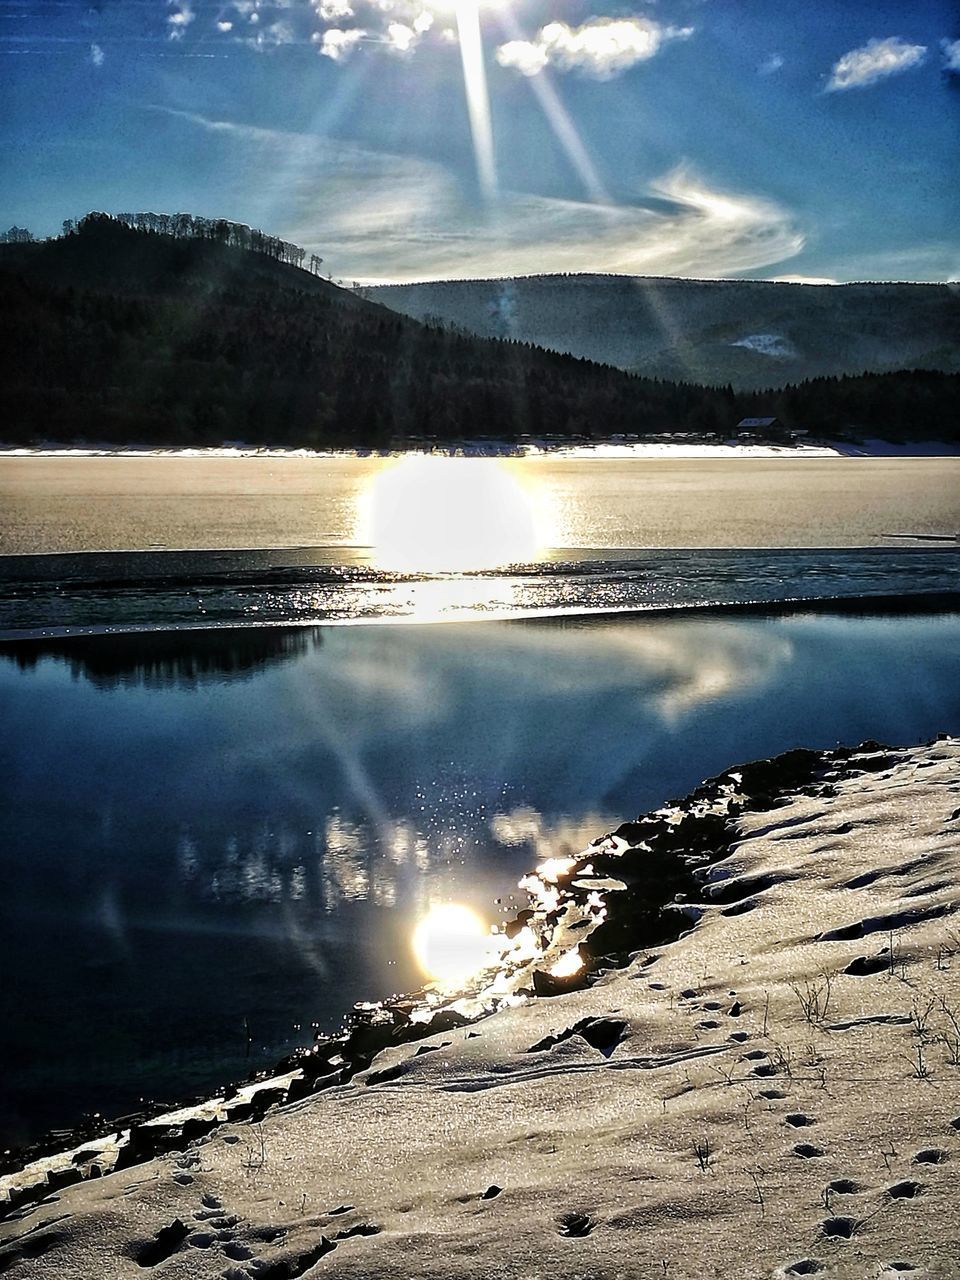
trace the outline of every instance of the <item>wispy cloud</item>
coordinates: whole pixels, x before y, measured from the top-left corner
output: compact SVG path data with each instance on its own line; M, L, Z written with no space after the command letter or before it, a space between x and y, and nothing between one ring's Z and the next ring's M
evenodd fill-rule
M866 44L843 55L833 67L826 91L833 92L865 87L918 66L924 61L927 50L925 45L909 44L899 37L889 37L884 39L871 39Z
M675 168L650 187L647 201L625 204L564 200L519 192L503 192L490 210L479 210L454 175L439 163L417 157L380 152L301 134L284 133L178 113L197 126L229 137L251 171L278 175L273 192L266 176L261 197L273 203L269 228L321 255L337 277L367 281L395 281L577 271L719 277L760 269L790 259L804 248L805 236L788 210L768 199L751 193L719 191L690 168Z
M196 15L192 7L191 0L168 0L168 7L170 11L167 16L168 36L170 40L181 40L185 33L186 29L195 19Z
M297 42L298 37L292 25L284 20L277 20L270 23L256 26L253 34L245 36L245 42L249 47L261 52Z
M595 18L578 27L571 27L563 22L554 22L542 27L533 40L511 40L498 47L496 57L501 66L512 68L527 76L534 76L550 65L562 71L577 70L598 79L607 79L620 74L636 64L653 58L667 41L689 37L694 29L665 26L643 15L628 18Z
M105 53L103 49L99 44L94 43L90 45L89 54L89 58L92 65L98 68L102 66L105 60Z
M778 53L773 53L761 63L757 69L759 74L765 76L774 74L784 66L784 59L782 55Z
M941 48L944 70L951 73L960 74L960 39L951 40L946 38L941 41Z

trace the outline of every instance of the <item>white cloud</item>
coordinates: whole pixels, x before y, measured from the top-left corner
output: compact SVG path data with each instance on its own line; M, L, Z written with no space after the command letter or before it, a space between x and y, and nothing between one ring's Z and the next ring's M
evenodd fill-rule
M945 70L960 74L960 39L950 40L945 38L941 42L941 48L943 59L943 66Z
M546 49L539 41L514 40L497 47L496 55L497 61L501 66L512 68L529 77L536 75L546 67L549 61Z
M404 23L392 22L387 25L386 32L386 43L398 53L408 53L416 45L418 38L417 32L411 27Z
M168 6L172 11L167 15L168 33L168 38L172 40L178 40L182 39L186 29L196 18L190 0L168 0Z
M884 78L904 72L921 64L926 56L926 46L907 43L899 37L889 37L885 39L871 39L866 44L843 55L834 65L826 92L845 90L869 86Z
M338 22L354 16L354 10L349 0L313 0L313 7L318 18L324 22Z
M105 55L104 51L100 45L94 43L90 45L89 56L93 66L98 68L102 66L105 60Z
M231 0L221 11L215 23L216 30L231 40L264 52L280 45L312 42L320 53L336 61L345 61L362 41L369 46L380 46L395 54L410 54L435 24L440 27L438 6L445 0ZM197 0L167 0L182 9ZM278 20L276 10L284 11ZM448 14L444 22L453 20Z
M550 64L563 71L578 70L599 79L608 79L621 73L637 63L654 57L667 40L686 38L692 34L692 28L666 27L643 15L629 18L595 18L579 27L572 28L564 22L553 22L543 27L533 41L517 40L509 41L497 49L497 60L501 66L514 68L527 77L535 75Z
M784 59L780 53L773 53L759 65L758 70L759 74L764 76L774 74L784 66Z
M311 39L319 45L320 53L336 62L345 61L354 50L356 46L366 35L365 30L354 28L350 29L330 28L322 33L314 33Z

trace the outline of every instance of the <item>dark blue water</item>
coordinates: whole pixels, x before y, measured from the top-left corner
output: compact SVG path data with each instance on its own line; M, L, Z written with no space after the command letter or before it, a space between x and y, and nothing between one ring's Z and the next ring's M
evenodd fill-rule
M91 1110L120 1115L144 1097L174 1101L216 1087L310 1039L312 1022L332 1029L352 1002L420 985L408 940L414 921L431 901L471 903L493 922L520 875L542 857L571 849L729 765L789 748L876 739L906 744L960 728L960 615L834 616L821 610L789 616L284 629L106 636L0 645L0 1142L22 1141Z

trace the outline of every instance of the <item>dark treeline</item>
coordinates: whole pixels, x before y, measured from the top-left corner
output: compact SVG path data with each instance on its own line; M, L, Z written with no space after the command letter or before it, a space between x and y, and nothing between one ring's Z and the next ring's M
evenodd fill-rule
M177 233L94 215L55 241L6 245L0 251L0 438L6 443L93 441L117 444L212 445L226 441L308 447L389 446L413 436L450 440L552 436L596 437L684 432L729 436L742 417L776 415L788 430L917 438L956 438L958 375L915 372L820 380L762 395L638 378L618 370L522 344L481 339L416 322L332 286L271 251L253 257L231 241L232 231Z
M178 239L204 240L259 254L318 274L323 259L314 253L310 255L305 269L306 250L296 245L249 226L224 219L211 219L188 213L171 214L147 212L110 214L92 211L79 220L65 220L62 225L63 236L97 234L109 229L110 224L119 224L142 233L162 235ZM12 237L19 228L12 228L7 234L10 243L17 242ZM34 239L27 231L19 242Z

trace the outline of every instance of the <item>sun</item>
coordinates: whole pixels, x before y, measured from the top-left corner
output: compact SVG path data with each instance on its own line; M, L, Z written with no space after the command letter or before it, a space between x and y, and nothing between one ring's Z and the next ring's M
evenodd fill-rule
M493 937L479 916L469 908L460 904L448 903L433 906L428 913L417 925L412 940L414 954L420 967L429 978L444 983L452 983L465 979L482 968L494 955Z
M503 460L410 455L386 464L373 478L360 503L360 541L372 547L374 564L379 568L405 572L451 572L494 568L533 560L546 542L548 520L542 503Z

